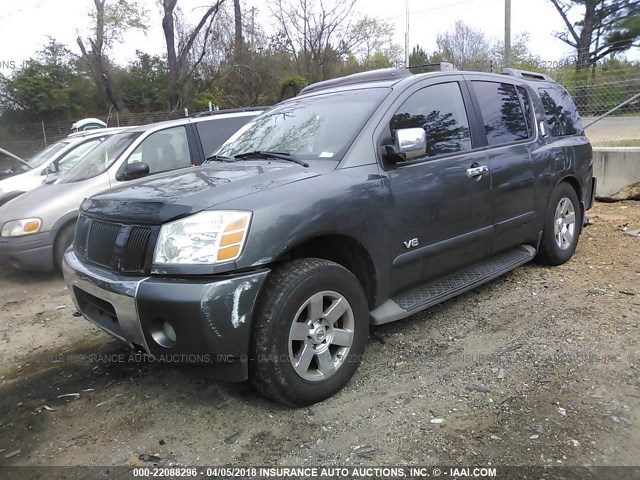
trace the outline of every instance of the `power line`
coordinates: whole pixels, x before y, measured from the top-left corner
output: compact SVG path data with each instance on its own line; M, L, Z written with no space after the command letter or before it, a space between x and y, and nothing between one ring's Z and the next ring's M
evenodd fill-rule
M497 1L495 0L466 0L458 2L434 7L432 7L409 12L409 15L417 15L428 12L439 10L446 9L457 6L462 5L473 3L478 3L481 1L487 2L488 1ZM404 18L406 14L397 15L388 17L376 17L377 19L382 20L390 20L400 18Z

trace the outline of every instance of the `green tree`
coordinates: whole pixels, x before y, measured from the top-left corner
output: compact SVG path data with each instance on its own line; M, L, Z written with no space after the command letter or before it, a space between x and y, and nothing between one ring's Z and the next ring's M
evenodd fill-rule
M90 81L78 71L78 64L77 59L66 46L49 38L48 43L31 59L26 62L24 67L9 78L0 76L0 108L3 112L14 111L35 119L49 119L59 117L66 117L81 114L87 106L91 106L95 100L96 91L92 87Z
M612 54L624 52L631 48L640 46L640 3L636 0L550 0L562 18L567 28L566 30L557 34L558 38L575 49L576 53L576 70L580 72L594 66L601 60ZM580 15L573 22L568 18L580 10Z

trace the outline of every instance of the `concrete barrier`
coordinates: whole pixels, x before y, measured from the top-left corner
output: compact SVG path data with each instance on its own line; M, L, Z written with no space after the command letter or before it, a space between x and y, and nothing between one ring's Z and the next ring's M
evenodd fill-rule
M611 201L630 199L640 200L640 147L594 147L594 158L593 173L598 181L596 192L596 198L600 200Z

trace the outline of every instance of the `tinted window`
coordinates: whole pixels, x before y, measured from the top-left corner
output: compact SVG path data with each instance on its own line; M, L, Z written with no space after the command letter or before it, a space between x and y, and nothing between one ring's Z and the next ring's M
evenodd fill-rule
M579 115L569 93L563 88L559 86L557 87L539 88L540 96L543 104L546 118L552 136L560 136L578 134L583 134L583 126Z
M415 93L408 99L404 103L393 117L389 125L392 131L404 128L424 128L427 136L427 155L431 156L452 153L471 149L471 141L468 118L460 88L457 82L451 82L427 87Z
M214 119L197 123L196 127L198 131L205 155L207 157L214 153L222 144L244 125L255 117L253 116L241 116L239 117Z
M0 153L0 178L4 178L29 171L29 167L25 164L9 156L6 156Z
M531 104L530 97L527 91L524 87L518 86L517 89L521 102L524 107L525 119L526 123L526 127L530 137L532 137L534 132L533 124L534 122L534 118L532 109Z
M505 83L478 81L472 81L473 86L479 105L487 137L488 145L501 145L519 141L529 138L529 131L519 96L514 85Z
M181 126L158 131L148 136L131 154L127 159L127 163L144 162L149 166L149 173L155 173L172 170L179 168L187 167L191 165L191 159L186 131L185 127Z

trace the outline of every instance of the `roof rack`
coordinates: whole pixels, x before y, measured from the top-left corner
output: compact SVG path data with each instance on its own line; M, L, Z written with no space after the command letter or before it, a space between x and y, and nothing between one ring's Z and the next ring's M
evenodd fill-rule
M502 74L512 76L529 80L540 80L547 81L555 83L553 79L547 75L542 73L510 68L503 68Z
M205 111L197 113L190 116L193 118L197 118L201 117L212 116L221 114L236 113L242 112L261 111L268 110L271 106L260 106L256 107L235 108L229 109L223 109L211 111Z
M300 94L312 92L334 87L376 81L385 81L403 78L412 75L410 71L404 68L387 68L357 73L337 78L319 82L309 85L300 91Z
M410 70L413 69L429 67L438 67L440 71L456 71L457 69L451 62L442 62L430 63L414 65L411 65L406 68Z

